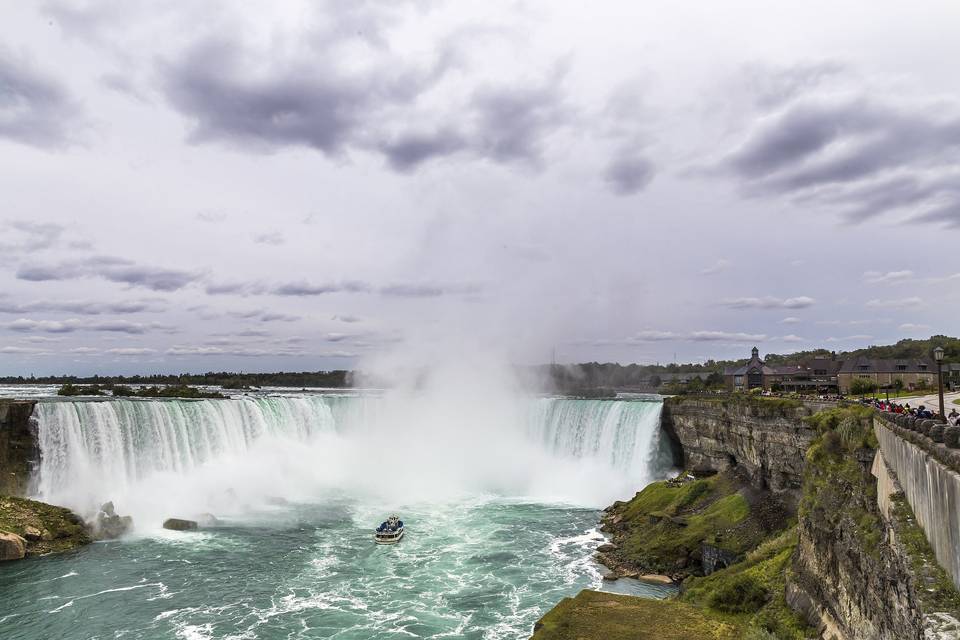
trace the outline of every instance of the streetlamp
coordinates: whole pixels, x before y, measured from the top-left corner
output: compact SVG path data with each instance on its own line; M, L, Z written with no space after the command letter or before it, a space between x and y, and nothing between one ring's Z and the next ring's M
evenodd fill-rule
M940 421L946 422L946 418L945 414L942 375L942 363L944 355L944 349L939 346L933 350L934 358L937 364L938 370L938 382L939 404Z

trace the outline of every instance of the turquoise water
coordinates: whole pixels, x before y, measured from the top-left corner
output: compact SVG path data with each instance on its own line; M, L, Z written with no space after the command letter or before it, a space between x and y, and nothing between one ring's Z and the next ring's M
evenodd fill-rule
M371 529L386 513L340 497L313 504L287 505L232 519L215 528L194 533L167 532L113 542L96 543L74 553L0 565L0 639L26 640L110 638L257 639L328 638L528 638L535 621L559 599L602 584L589 554L600 538L594 529L599 515L597 510L490 499L434 506L414 505L398 510L409 528L406 538L396 546L379 546L372 543ZM615 586L622 591L658 597L669 593L669 589L623 580Z
M235 639L528 638L537 619L562 598L586 588L610 588L659 598L670 590L626 580L606 585L591 557L602 538L595 529L603 506L668 473L671 455L659 435L660 403L477 395L465 392L377 397L288 394L196 401L43 401L35 409L42 458L33 481L35 496L92 518L101 503L112 500L121 515L132 515L136 530L123 540L93 544L73 553L0 565L0 639L32 640L110 638ZM393 511L404 519L408 533L398 546L376 546L371 530ZM195 518L209 512L221 520L220 526L192 533L167 532L159 526L167 516Z

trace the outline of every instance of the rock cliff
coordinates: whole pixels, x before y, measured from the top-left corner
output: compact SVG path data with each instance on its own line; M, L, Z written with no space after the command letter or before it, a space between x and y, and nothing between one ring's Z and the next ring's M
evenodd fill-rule
M0 495L9 495L20 496L26 494L33 467L39 460L39 450L36 437L36 427L31 418L36 401L30 400L14 400L0 399Z
M803 419L814 412L798 401L763 399L694 398L674 397L665 401L662 416L662 428L676 441L682 454L682 467L696 473L711 471L718 472L736 468L747 475L755 488L780 494L789 503L796 503L802 484L805 453L817 434Z
M823 434L808 451L803 495L798 516L799 541L787 582L787 598L792 607L804 613L810 623L818 628L822 638L842 640L916 640L960 637L960 626L955 625L960 597L942 568L936 564L923 532L918 527L897 482L878 451L870 411L849 411L845 417L836 409L834 419L822 420Z

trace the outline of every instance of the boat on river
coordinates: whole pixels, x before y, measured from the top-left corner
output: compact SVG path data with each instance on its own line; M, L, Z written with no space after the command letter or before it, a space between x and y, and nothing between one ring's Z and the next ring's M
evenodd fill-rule
M391 515L387 520L382 523L375 531L374 539L377 544L395 544L401 540L404 534L404 522L395 515Z

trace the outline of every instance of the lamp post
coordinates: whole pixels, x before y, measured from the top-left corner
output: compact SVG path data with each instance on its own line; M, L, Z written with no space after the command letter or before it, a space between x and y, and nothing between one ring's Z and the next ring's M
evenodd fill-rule
M938 385L940 421L946 422L946 418L944 406L944 400L942 376L942 363L944 355L944 349L938 346L933 350L934 358L937 364L938 370Z

